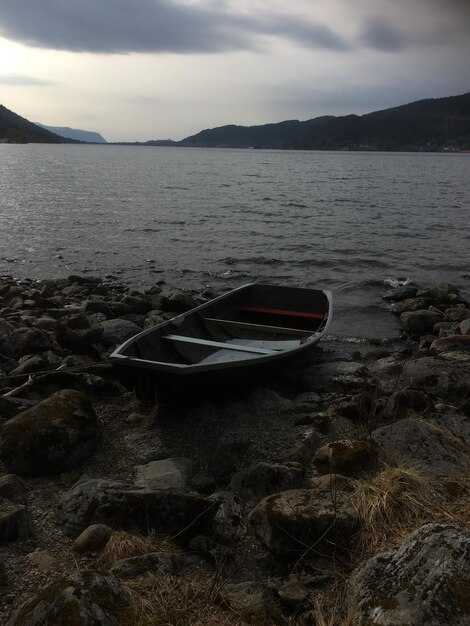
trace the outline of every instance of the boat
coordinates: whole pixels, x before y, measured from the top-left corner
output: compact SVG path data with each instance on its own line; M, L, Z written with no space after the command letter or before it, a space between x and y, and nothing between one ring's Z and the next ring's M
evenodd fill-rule
M110 360L117 369L119 379L140 398L149 400L162 399L191 400L195 397L215 396L248 383L258 383L269 374L285 369L307 354L326 332L332 317L332 295L330 291L252 283L237 288L195 308L133 336L117 348L110 356Z

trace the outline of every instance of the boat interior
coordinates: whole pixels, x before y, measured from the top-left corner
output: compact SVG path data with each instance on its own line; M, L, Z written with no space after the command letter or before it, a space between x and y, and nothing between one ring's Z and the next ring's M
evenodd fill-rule
M318 335L326 325L329 311L328 296L323 292L295 288L253 284L235 291L145 332L123 347L122 355L143 361L165 363L180 366L227 363L278 354L283 351L299 348L314 335Z

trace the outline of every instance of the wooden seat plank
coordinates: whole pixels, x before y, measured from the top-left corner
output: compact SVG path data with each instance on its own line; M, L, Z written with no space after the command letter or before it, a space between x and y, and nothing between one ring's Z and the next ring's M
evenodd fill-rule
M177 341L205 346L239 351L240 352L248 352L263 355L270 355L275 354L278 350L271 350L260 348L256 348L245 346L236 345L220 342L179 335L166 335L161 337L163 339L173 341Z
M302 337L312 334L312 331L268 325L264 325L233 320L228 320L220 318L203 318L204 321L223 326L245 329L269 333L294 335Z
M241 311L251 312L262 313L273 315L307 318L312 319L324 319L324 314L290 310L282 309L260 306L253 306L244 306L240 307Z

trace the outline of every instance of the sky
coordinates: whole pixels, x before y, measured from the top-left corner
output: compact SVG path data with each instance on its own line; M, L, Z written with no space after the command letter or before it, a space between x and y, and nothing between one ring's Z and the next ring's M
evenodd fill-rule
M425 98L457 95L470 91L470 0L39 0L0 0L0 103L31 121L54 126L67 126L100 132L109 141L143 141L151 139L181 139L203 129L229 124L253 125L292 119L309 119L321 115L361 114Z

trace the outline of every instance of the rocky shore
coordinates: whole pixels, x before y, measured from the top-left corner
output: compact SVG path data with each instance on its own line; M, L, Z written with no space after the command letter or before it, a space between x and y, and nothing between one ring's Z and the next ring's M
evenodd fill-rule
M10 626L225 625L367 626L470 625L470 306L452 285L440 284L422 290L406 286L385 292L384 299L403 325L402 339L355 344L323 341L300 370L285 372L267 385L212 402L151 406L138 400L120 384L106 359L114 347L141 330L195 306L195 296L160 284L140 292L81 275L65 279L34 281L0 277L0 620Z

